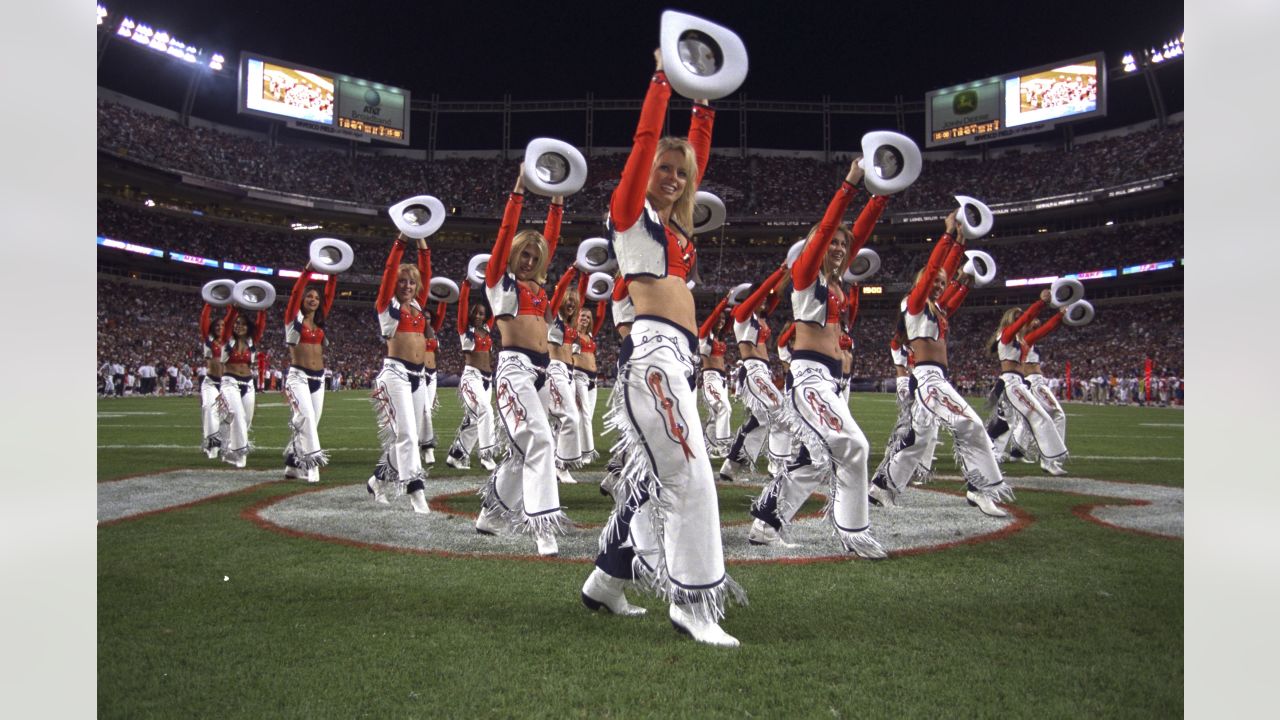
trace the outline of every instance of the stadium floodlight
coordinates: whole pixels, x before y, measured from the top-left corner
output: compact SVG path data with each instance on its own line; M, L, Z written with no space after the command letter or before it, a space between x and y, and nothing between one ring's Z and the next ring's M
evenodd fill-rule
M162 53L184 63L194 65L201 64L214 71L221 71L225 62L224 56L219 53L212 53L206 62L206 53L196 46L187 44L164 30L157 31L144 23L139 23L128 17L123 17L117 28L116 35L133 40L137 44L147 47L154 51Z
M108 16L108 12L106 8L101 4L97 4L96 8L97 12L97 25L101 25L105 22L105 18Z

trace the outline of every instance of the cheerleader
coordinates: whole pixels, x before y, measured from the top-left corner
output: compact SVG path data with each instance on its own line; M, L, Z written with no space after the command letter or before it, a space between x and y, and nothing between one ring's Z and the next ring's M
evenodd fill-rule
M547 339L549 362L547 369L547 381L540 392L551 421L556 442L555 464L557 481L567 484L577 484L569 469L582 466L581 415L579 411L572 368L573 354L572 348L576 335L576 324L587 277L572 266L566 270L557 284L549 306L547 318ZM558 238L548 236L547 241L553 248Z
M689 139L659 138L671 89L656 51L657 66L646 95L632 150L610 202L608 225L610 241L637 315L619 350L619 373L614 392L622 397L606 416L606 425L621 435L615 449L626 453L613 512L601 536L599 557L580 594L586 607L627 615L643 613L624 598L623 585L634 577L669 602L668 617L676 629L702 643L732 647L740 643L719 626L728 595L745 602L745 594L726 573L720 532L718 502L713 473L699 419L693 381L697 355L697 326L693 297L686 283L695 276L696 250L690 234L695 194L708 158L714 114L704 101L695 101Z
M993 394L998 394L998 412L1003 418L1014 418L1013 429L1005 422L995 422L994 452L998 455L1003 454L1010 436L1019 435L1019 446L1026 455L1038 455L1041 470L1052 475L1066 475L1060 464L1066 458L1066 447L1049 412L1039 401L1034 390L1025 382L1021 364L1025 344L1024 337L1028 324L1036 319L1051 297L1049 290L1043 290L1039 299L1024 311L1014 307L1003 314L999 328L990 340L989 347L1000 360L1001 374Z
M290 362L284 386L284 393L291 409L290 438L284 451L286 479L304 478L309 482L319 482L320 467L329 464L328 452L321 448L318 436L318 424L322 414L325 394L324 379L324 349L329 343L324 327L336 293L337 274L329 273L322 293L318 288L307 286L313 270L309 261L295 282L284 314L286 343L289 349Z
M470 454L478 447L478 456L482 465L490 472L497 467L493 458L494 444L494 424L491 395L492 378L492 329L494 320L483 303L477 302L473 307L469 307L471 283L465 279L461 284L458 306L457 329L464 362L458 388L458 394L464 415L446 459L446 464L457 469L470 469Z
M227 309L227 314L214 325L212 318L214 307L205 302L200 319L200 326L203 354L206 359L206 371L200 382L203 439L201 447L209 459L215 459L220 456L222 445L222 409L225 405L221 400L221 385L223 374L221 337L227 317L230 316L231 308ZM113 389L108 369L107 393L111 393Z
M956 210L947 216L945 233L937 242L924 269L920 271L910 292L902 303L899 325L909 344L914 363L911 373L913 403L911 432L916 436L911 444L895 446L884 476L878 476L876 486L892 503L926 457L931 443L920 441L931 431L936 434L935 421L944 424L953 434L956 456L966 482L966 501L988 515L1003 518L1008 514L997 505L997 501L1013 501L1013 489L1004 481L983 424L975 412L947 380L947 312L938 304L948 287L948 276L944 266L950 252L963 255L964 238L956 234ZM966 285L946 299L957 304L967 292Z
M446 303L439 302L434 309L428 311L428 321L423 329L424 348L425 352L423 362L424 367L423 388L424 398L423 411L420 419L418 436L421 461L425 467L435 464L435 450L437 443L433 419L434 413L437 408L437 362L436 358L439 346L438 334L443 325L447 311ZM424 284L430 284L430 275L429 270L424 279ZM423 293L423 303L427 295Z
M431 273L430 252L425 239L417 239L417 265L400 263L408 240L402 235L398 235L387 258L375 304L382 336L387 344L382 368L375 378L372 395L382 452L373 474L367 482L367 488L377 502L389 503L391 498L407 493L415 513L426 514L432 513L425 494L426 473L422 468L418 445L421 420L426 411L425 374L426 344L423 336L429 320L423 311Z
M247 456L252 449L249 439L256 401L252 367L256 360L256 348L265 330L265 311L258 311L252 321L233 305L225 318L219 340L223 370L220 392L222 418L221 459L239 469L247 465Z
M1028 331L1023 339L1021 355L1021 370L1028 385L1042 406L1050 415L1061 439L1065 446L1066 432L1066 415L1048 382L1042 374L1039 351L1035 348L1038 341L1060 326L1068 309L1064 307L1044 322L1037 318L1028 324Z
M830 500L823 513L845 551L869 559L886 559L888 553L871 534L867 486L869 444L839 393L839 338L842 331L840 323L847 301L840 279L854 255L865 242L888 201L884 197L873 197L863 209L852 231L840 222L864 173L855 160L820 223L810 232L802 251L792 266L792 305L795 316L795 342L790 367L791 387L781 418L801 444L796 460L770 482L750 509L754 521L748 539L751 544L782 544L784 529L807 498L826 479L830 485Z
M543 287L548 263L554 252L563 213L563 198L553 197L543 234L531 229L516 233L524 200L523 165L505 209L503 219L486 268L486 293L503 340L495 376L497 406L507 444L507 454L482 491L483 503L474 527L480 534L495 535L508 525L519 532L533 534L539 555L558 555L557 534L567 520L560 507L555 471L555 440L541 390L548 382L548 301Z
M700 377L702 389L702 396L708 410L708 418L704 431L709 445L711 458L723 458L727 456L731 437L731 409L726 381L725 356L728 345L719 338L726 324L728 297L721 299L699 328L699 351L701 359Z
M738 430L719 473L721 481L733 482L749 474L772 429L778 425L782 397L774 383L769 361L768 344L771 334L767 318L780 301L780 294L775 292L789 277L789 269L783 264L733 310L733 329L742 365L737 375L737 396L748 411L748 416ZM781 458L774 454L775 447L770 445L770 463L776 463Z
M582 465L595 461L598 456L594 438L594 422L597 393L596 339L603 324L605 307L603 300L597 302L595 310L583 307L579 313L573 349L574 384L581 421L580 441L581 439Z

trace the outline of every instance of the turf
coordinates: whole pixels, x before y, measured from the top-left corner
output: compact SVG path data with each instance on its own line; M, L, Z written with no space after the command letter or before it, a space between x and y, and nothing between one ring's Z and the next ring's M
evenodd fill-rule
M444 557L371 550L269 532L242 516L251 505L306 489L283 481L176 510L105 525L98 532L98 711L103 718L182 717L988 717L1169 717L1183 714L1183 544L1179 541L1122 532L1083 521L1071 509L1092 499L1052 492L1020 491L1018 506L1035 520L1025 530L999 540L873 563L730 564L730 572L750 593L751 605L731 608L724 626L744 643L733 652L699 646L672 632L658 600L631 593L651 614L639 620L587 613L577 599L586 564ZM1181 487L1183 479L1181 410L1068 404L1071 475ZM98 402L99 481L167 469L219 467L200 454L197 398L124 398ZM334 459L323 475L325 484L363 483L377 456L372 410L365 393L329 393L320 432ZM260 394L249 468L280 468L287 416L281 395ZM873 444L873 467L896 413L892 395L855 395L852 410ZM602 522L609 506L590 485L560 486L575 520ZM446 389L436 419L441 461L460 418L456 397ZM745 518L744 488L721 487L723 519ZM939 471L955 473L943 432ZM1034 465L1006 465L1011 476L1040 474ZM457 498L455 507L473 511L473 499ZM487 475L473 460L476 484Z

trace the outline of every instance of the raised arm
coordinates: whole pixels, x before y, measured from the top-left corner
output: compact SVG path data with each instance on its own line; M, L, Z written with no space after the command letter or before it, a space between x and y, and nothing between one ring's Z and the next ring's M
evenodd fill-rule
M564 273L557 283L548 309L549 317L555 317L559 312L560 306L570 284L574 281L577 271L575 267L570 266Z
M296 318L301 308L301 304L310 275L310 270L311 266L309 261L297 278L292 288L284 314L284 322L286 326L290 325Z
M1054 330L1059 327L1065 315L1066 309L1064 308L1056 312L1047 320L1038 327L1030 332L1025 336L1023 341L1024 347L1030 347L1034 345L1042 338Z
M859 251L866 245L874 228L888 203L888 196L873 196L860 213L853 226L851 245L840 271L842 275Z
M965 260L965 245L958 243L954 243L943 265L943 269L949 281L954 276Z
M794 321L790 321L778 336L776 346L780 349L786 347L787 345L793 337L795 332L795 325Z
M267 314L265 310L261 310L257 312L255 323L255 332L253 337L253 341L255 345L259 344L265 332L267 319Z
M1032 320L1036 318L1046 305L1049 293L1050 291L1046 290L1041 292L1041 297L1030 306L1013 322L1003 330L1000 338L1002 343L1011 343L1021 329L1023 327Z
M792 265L792 281L796 290L802 291L808 288L815 282L820 271L835 231L839 225L849 204L857 192L856 183L861 180L863 172L855 160L851 165L844 181L831 200L818 227L805 245L804 250Z
M205 303L200 316L200 330L202 339L208 339L212 328L212 318L213 306L207 303Z
M229 305L227 314L224 319L222 330L218 339L219 344L224 345L231 339L233 330L234 323L240 311L233 305Z
M857 283L852 283L848 291L846 308L847 316L847 327L852 330L857 317L860 301L860 289Z
M633 147L622 173L621 181L613 193L610 204L610 215L614 229L620 232L629 228L637 221L643 208L648 185L651 167L665 118L666 110L671 93L671 87L661 67L660 55L656 54L658 58L658 65L653 75L641 109L641 113L633 141Z
M543 234L547 244L547 262L551 263L560 237L563 214L564 197L557 195L552 198L544 228Z
M418 252L416 261L421 278L420 288L416 298L420 308L426 308L432 274L430 251L425 239L417 239Z
M922 312L927 303L930 289L951 248L952 244L956 242L955 235L955 220L956 212L954 211L946 218L946 230L937 242L928 260L924 270L919 277L909 294L907 310L912 314L918 314Z
M699 338L705 338L711 333L716 321L727 306L728 298L726 297L721 299L699 328L698 335Z
M323 314L327 318L333 303L336 296L337 280L337 274L333 273L329 273L325 286L323 300Z
M949 317L953 317L965 299L971 287L971 280L966 280L962 279L951 283L938 302L940 309Z
M697 173L696 184L700 185L704 176L708 163L715 115L715 111L710 107L707 100L699 99L693 104L690 128L688 139L694 150L697 163Z
M606 309L606 302L603 300L597 301L594 320L594 324L592 332L592 339L598 337L604 322Z
M384 265L384 269L375 303L376 308L379 314L388 308L391 300L394 296L399 269L406 241L403 235L399 235L394 242L391 250Z
M734 308L734 317L737 322L747 322L752 316L758 307L764 302L766 297L784 278L788 269L784 264L776 270L745 300Z
M511 250L511 244L517 226L519 222L523 204L523 177L517 179L516 188L509 196L497 237L491 251L491 256L487 264L485 280L487 287L494 287L506 272Z
M445 318L447 314L447 304L443 302L439 302L436 307L436 311L433 315L432 325L433 331L438 334L444 323Z
M466 334L469 328L469 299L471 283L467 279L463 279L458 302L457 317L456 321L457 331L459 335Z

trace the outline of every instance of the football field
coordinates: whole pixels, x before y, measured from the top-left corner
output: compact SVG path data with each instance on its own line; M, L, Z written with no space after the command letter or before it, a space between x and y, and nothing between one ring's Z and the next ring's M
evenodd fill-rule
M965 504L946 431L940 434L935 479L905 492L902 508L872 508L872 531L892 553L891 559L875 563L840 555L838 543L816 517L826 498L816 495L801 509L796 551L746 545L747 508L762 479L718 486L729 572L749 594L749 606L731 606L723 626L743 643L733 651L700 646L671 630L662 602L632 589L629 598L650 611L642 618L590 614L577 599L600 530L613 504L596 489L613 436L600 435L608 391L601 391L595 424L601 460L574 473L580 484L558 486L566 514L575 522L557 559L536 558L531 538L478 536L470 528L487 474L475 458L468 472L447 467L443 460L462 416L453 388L442 389L435 424L439 445L427 487L434 514L416 516L404 497L387 506L374 503L363 489L380 452L367 391L328 393L319 434L332 459L318 485L282 479L288 407L281 393L259 393L248 467L242 471L203 456L198 397L98 400L98 713L103 718L188 717L1081 717L1177 717L1183 714L1183 410L1068 404L1069 477L1050 478L1030 463L1003 466L1019 496L1009 520L990 519ZM855 394L851 411L871 442L873 470L896 417L893 394Z

